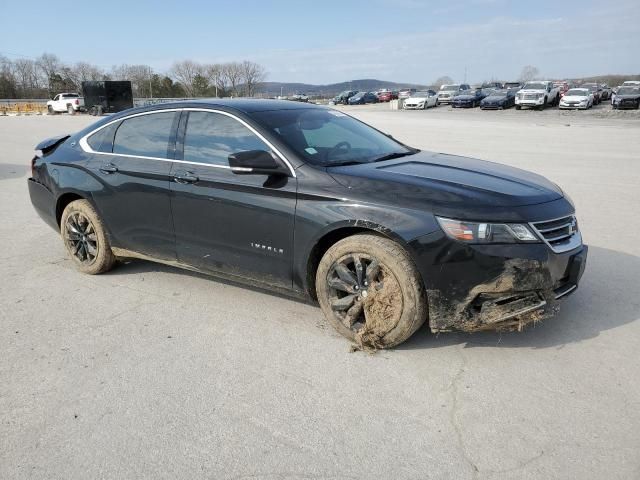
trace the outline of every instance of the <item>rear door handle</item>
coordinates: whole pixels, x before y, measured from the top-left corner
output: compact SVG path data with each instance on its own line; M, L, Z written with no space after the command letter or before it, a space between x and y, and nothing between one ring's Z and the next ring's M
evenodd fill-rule
M110 164L104 164L98 169L102 172L106 174L116 173L118 170L117 166L113 164L109 163Z
M176 183L183 184L192 184L198 182L199 178L191 172L179 172L181 173L176 173L174 176L174 180Z

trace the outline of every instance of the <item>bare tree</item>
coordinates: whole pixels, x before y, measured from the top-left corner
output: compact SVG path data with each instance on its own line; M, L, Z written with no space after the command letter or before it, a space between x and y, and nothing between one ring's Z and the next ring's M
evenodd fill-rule
M171 69L171 74L183 87L188 96L193 97L194 95L194 82L198 76L205 76L206 73L201 65L191 60L187 60L174 63Z
M203 66L204 68L204 75L207 79L210 86L214 87L215 91L215 96L218 97L224 94L225 86L225 78L223 72L222 65L218 64L208 64Z
M221 65L221 69L225 84L229 87L230 92L232 96L240 96L241 93L239 88L242 82L243 78L242 64L236 62L224 63L226 64Z
M536 79L539 75L539 71L537 67L530 65L526 65L528 66L523 67L519 79L520 81L525 82Z
M257 86L266 79L267 74L265 69L262 65L249 61L244 61L241 65L242 81L243 79L245 90L245 95L251 97L256 93Z
M60 70L62 66L62 63L56 55L48 53L44 53L36 60L36 64L44 78L44 83L47 87L50 95L53 95L53 80Z
M34 96L39 86L38 83L38 71L34 60L23 58L19 58L13 62L15 76L19 90L24 97L29 98Z

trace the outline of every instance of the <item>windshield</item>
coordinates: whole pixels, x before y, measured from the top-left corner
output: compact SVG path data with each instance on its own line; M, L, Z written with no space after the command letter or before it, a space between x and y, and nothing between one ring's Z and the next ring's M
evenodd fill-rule
M572 89L568 91L567 91L565 95L568 96L587 96L588 94L588 92L584 90L578 89Z
M443 85L441 88L441 90L448 91L454 91L459 89L459 86L457 85Z
M524 89L540 90L544 90L547 88L547 84L539 82L529 82L525 84Z
M413 154L417 151L406 147L371 127L339 111L328 109L287 109L252 113L252 117L259 123L277 135L286 145L297 153L301 158L310 163L326 167L356 163L368 163L390 156L401 156Z
M636 94L636 95L640 94L640 90L638 87L632 88L634 87L623 87L618 90L618 95L632 95Z
M508 91L506 90L497 90L490 93L490 96L495 97L503 97L507 96Z

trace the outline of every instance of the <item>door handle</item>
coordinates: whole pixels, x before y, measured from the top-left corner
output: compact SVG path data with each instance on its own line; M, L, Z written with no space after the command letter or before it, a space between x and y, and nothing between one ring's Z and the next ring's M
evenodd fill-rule
M99 169L102 173L109 174L117 172L118 170L117 166L113 164L109 163L110 164L103 164Z
M183 184L191 184L195 183L199 181L199 177L198 177L191 172L181 172L174 175L174 180L176 183Z

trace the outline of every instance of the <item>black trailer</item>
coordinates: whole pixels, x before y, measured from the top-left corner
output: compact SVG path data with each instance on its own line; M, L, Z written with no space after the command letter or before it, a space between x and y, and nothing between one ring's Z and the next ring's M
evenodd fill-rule
M82 86L85 108L91 115L100 115L104 113L115 113L133 107L133 99L131 81L84 81Z

